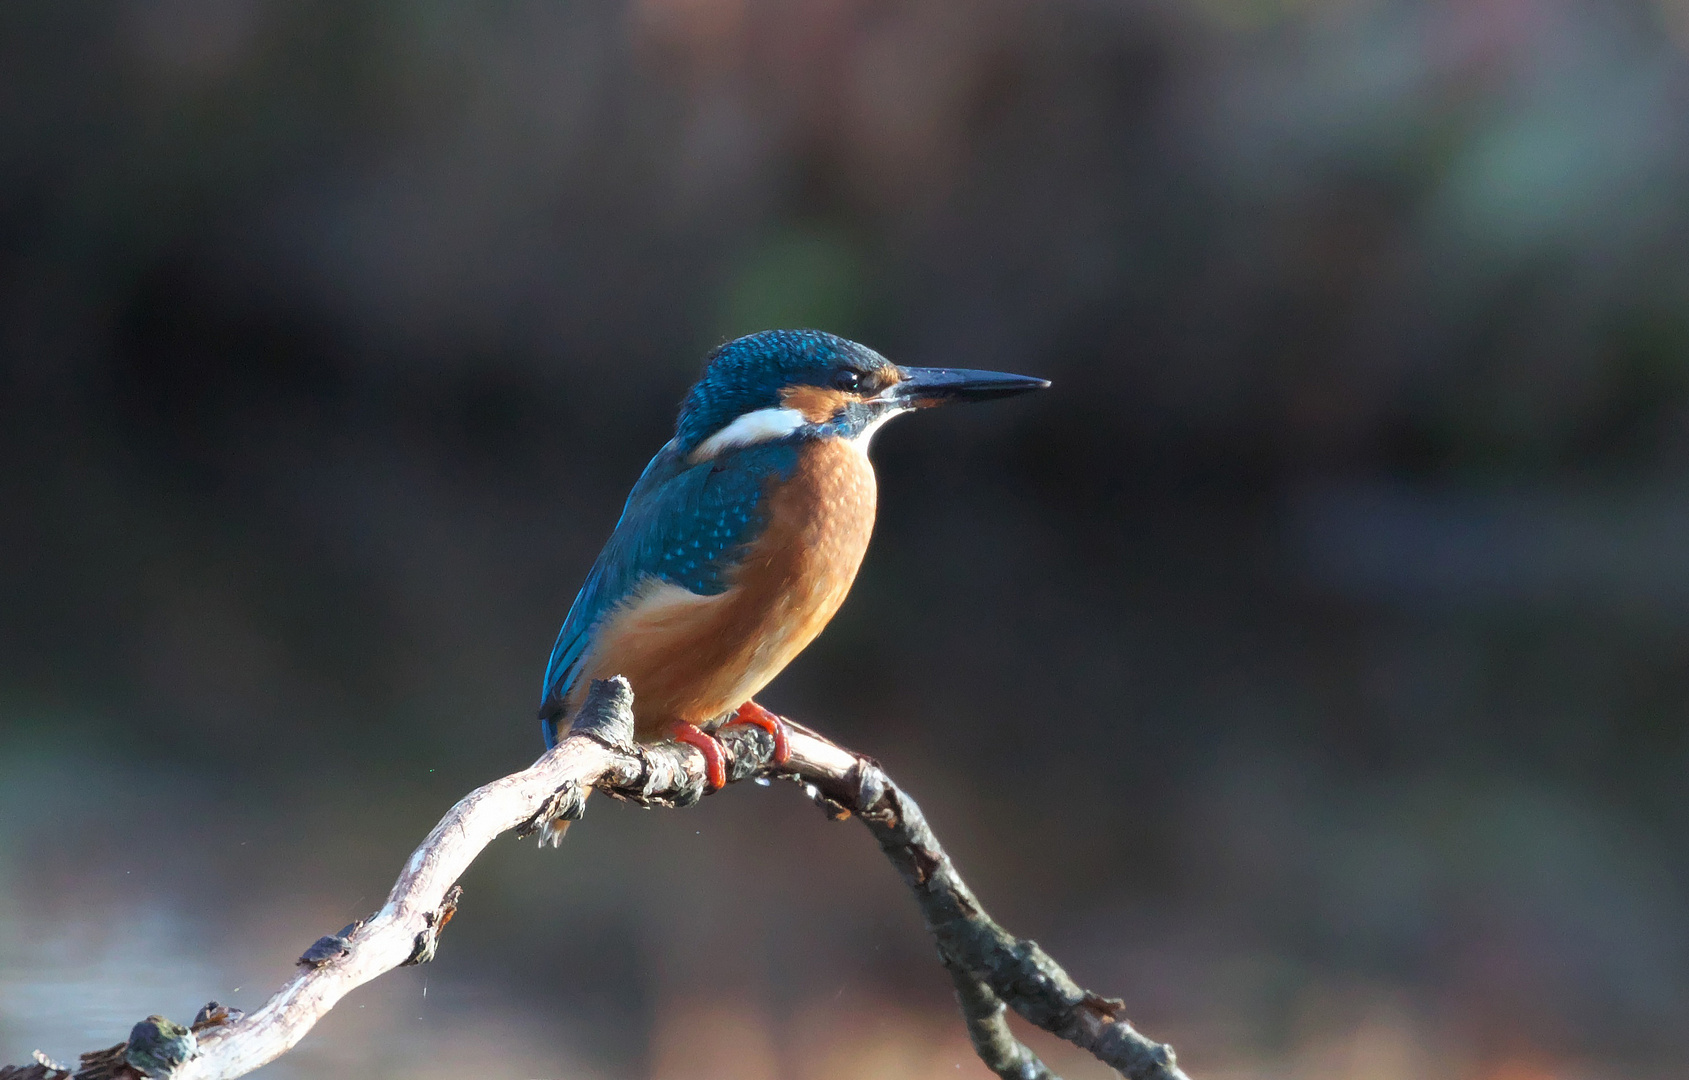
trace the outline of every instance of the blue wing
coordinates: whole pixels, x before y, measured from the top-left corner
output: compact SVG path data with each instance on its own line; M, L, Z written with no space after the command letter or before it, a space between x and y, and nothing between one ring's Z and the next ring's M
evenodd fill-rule
M618 523L570 608L551 654L544 680L541 715L547 746L555 745L559 720L597 626L646 580L653 577L700 595L715 595L725 591L740 555L767 525L766 493L770 484L790 476L797 464L797 447L790 442L751 446L693 466L670 444L652 459L631 492Z

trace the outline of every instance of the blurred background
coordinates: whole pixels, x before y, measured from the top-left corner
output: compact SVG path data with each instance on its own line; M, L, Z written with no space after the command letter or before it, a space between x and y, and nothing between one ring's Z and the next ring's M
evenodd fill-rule
M111 1045L148 1012L185 1020L209 998L255 1008L313 939L377 908L409 849L457 796L536 757L541 669L568 603L708 349L728 335L805 324L860 338L901 363L1004 368L1053 378L1043 396L907 419L878 437L881 525L853 595L831 628L761 699L881 759L917 796L986 904L1176 1048L1196 1078L1549 1080L1683 1076L1689 1039L1689 0L663 0L456 4L378 0L65 0L0 10L0 1062ZM982 1079L911 900L857 825L827 823L793 788L743 786L680 814L595 802L559 853L504 839L476 864L438 960L353 993L270 1078L507 1077L631 1080ZM1072 1080L1109 1074L1038 1034L1026 1037Z

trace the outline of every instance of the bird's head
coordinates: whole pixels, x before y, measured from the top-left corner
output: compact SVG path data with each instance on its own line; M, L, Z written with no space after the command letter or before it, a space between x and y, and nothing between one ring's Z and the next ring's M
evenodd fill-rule
M1008 396L1049 386L1046 380L1004 373L963 369L902 367L864 346L821 331L775 329L724 343L710 355L704 375L685 397L677 427L678 447L693 460L706 460L732 448L803 434L838 437L865 442L882 423L900 413L952 402Z

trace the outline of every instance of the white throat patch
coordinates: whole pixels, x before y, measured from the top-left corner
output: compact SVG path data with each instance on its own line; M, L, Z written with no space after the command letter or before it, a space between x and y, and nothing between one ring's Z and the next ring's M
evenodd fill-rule
M697 462L713 458L727 450L782 438L806 425L808 421L799 410L781 407L773 407L752 411L741 416L699 444L690 456L690 460Z
M889 410L889 409L870 421L851 441L853 446L866 456L873 436L887 421L907 411L903 409Z

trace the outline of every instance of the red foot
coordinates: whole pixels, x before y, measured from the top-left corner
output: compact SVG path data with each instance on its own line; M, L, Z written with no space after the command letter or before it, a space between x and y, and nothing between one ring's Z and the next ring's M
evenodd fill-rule
M669 726L668 733L675 740L695 747L701 751L706 761L707 790L712 793L726 786L725 760L721 746L713 737L692 724L677 720Z
M788 735L784 721L779 717L753 701L747 701L736 711L730 723L751 725L756 726L769 733L774 741L774 751L771 764L782 765L789 760L790 752Z

